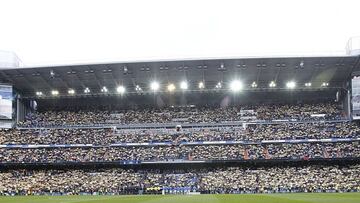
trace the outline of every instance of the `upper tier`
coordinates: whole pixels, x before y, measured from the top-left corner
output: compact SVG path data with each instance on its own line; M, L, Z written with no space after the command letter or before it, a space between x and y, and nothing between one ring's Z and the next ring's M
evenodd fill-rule
M102 111L98 110L88 111L73 111L67 110L55 112L51 111L32 113L27 115L25 121L17 123L20 127L40 127L82 125L105 124L130 124L153 123L222 123L234 121L269 121L278 120L301 121L324 120L335 120L346 119L346 117L338 106L332 103L321 103L319 104L278 105L239 106L225 107L196 107L192 106L182 107L171 107L159 109L114 110L108 110Z
M106 145L117 143L133 143L156 142L170 142L174 143L204 141L254 141L269 140L292 139L315 139L338 138L358 138L360 135L360 128L356 123L346 122L315 122L313 123L283 123L263 125L264 124L251 124L235 127L197 128L187 128L177 131L173 128L169 129L138 129L130 130L122 129L116 130L108 128L86 129L77 128L61 129L18 129L4 130L0 131L0 144L83 144Z

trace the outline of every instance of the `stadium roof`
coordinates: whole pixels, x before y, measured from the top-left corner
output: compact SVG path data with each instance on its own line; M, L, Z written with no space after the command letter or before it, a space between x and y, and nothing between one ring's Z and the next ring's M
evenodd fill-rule
M134 62L99 64L69 65L63 66L18 68L12 69L0 69L0 81L3 83L12 84L16 90L20 92L23 97L35 97L37 92L41 92L43 97L51 96L51 91L58 90L58 96L68 96L68 90L73 89L77 96L85 94L94 95L104 94L101 90L104 86L108 90L106 94L113 94L119 85L123 85L128 93L138 93L138 91L149 92L150 84L153 81L159 81L161 90L165 91L168 84L172 83L179 87L180 81L187 81L189 87L188 91L197 91L199 82L203 81L205 85L204 91L212 91L220 81L223 89L227 89L232 81L236 79L242 82L245 90L268 90L270 82L274 80L277 89L286 88L286 83L293 80L297 85L297 89L310 89L314 90L324 88L339 88L343 86L345 81L349 79L352 72L360 68L360 56L335 56L333 57L301 57L279 58L252 58L230 59L212 59L146 62ZM250 85L256 82L256 89ZM305 85L305 83L311 83L311 87ZM87 87L90 91L86 93L84 91Z

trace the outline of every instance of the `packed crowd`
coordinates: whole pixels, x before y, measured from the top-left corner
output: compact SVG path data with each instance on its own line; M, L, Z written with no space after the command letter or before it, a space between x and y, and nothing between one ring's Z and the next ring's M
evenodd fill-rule
M140 146L118 147L86 147L58 148L14 148L8 149L4 148L0 148L0 163L38 163L81 162L103 162L126 161L163 161L186 160L222 160L245 159L298 159L321 158L332 158L355 157L360 157L360 148L359 141L355 142L331 143L309 143L287 144L266 144L261 145L257 144L247 145L183 145L177 146L173 145L165 146Z
M83 111L49 111L32 113L26 116L25 121L19 122L17 126L50 126L73 125L115 124L159 123L181 122L188 123L215 123L233 121L237 121L252 118L256 120L277 120L285 119L302 121L305 120L317 120L321 119L328 120L333 120L340 119L344 117L341 111L336 104L330 103L321 103L319 104L278 105L239 106L225 107L224 108L218 107L171 107L159 109L139 109L133 110ZM241 111L246 111L246 114L242 114Z
M168 193L173 193L186 187L188 191L198 191L202 193L269 193L292 192L356 192L360 191L360 165L339 166L339 165L330 166L318 165L312 166L252 168L237 167L198 169L174 170L157 170L109 169L87 170L14 170L0 172L0 195L35 195L50 194L54 195L69 194L139 194L146 193L149 188L157 187L159 194L163 189Z
M98 129L74 129L69 128L65 129L28 129L24 130L12 129L8 129L0 130L0 144L93 144L98 145L105 144L109 144L117 142L118 136L113 133L113 130L104 128Z
M352 138L359 137L360 133L360 128L356 123L344 122L337 123L321 122L314 122L310 123L290 123L268 124L251 124L244 127L197 128L185 129L179 131L172 129L127 130L101 129L78 129L74 128L60 129L22 129L0 130L0 144L85 144L106 145L116 143L160 142L171 142L175 143L201 141L254 141L267 140L290 139L311 139L334 138Z
M248 140L267 140L290 139L312 139L335 138L350 138L359 137L360 133L360 127L355 123L348 122L334 123L315 122L311 123L285 123L269 125L248 125L244 134L241 139Z
M348 166L350 167L328 166L289 167L259 168L257 169L245 168L232 168L210 171L202 176L200 187L201 189L209 193L228 193L251 192L259 193L278 192L341 192L360 191L360 185L359 177L360 173L360 165Z
M179 149L181 148L168 146L169 147L111 147L83 148L50 148L28 149L0 149L0 162L12 162L17 163L30 162L35 163L39 162L46 163L69 162L110 162L117 161L136 160L147 161L151 160L156 161L160 161L174 159L180 159L184 158L182 155L182 150Z
M18 123L18 127L40 127L34 128L0 130L0 145L15 144L94 144L94 147L41 147L15 148L0 147L0 163L52 163L85 162L89 163L100 162L128 163L128 161L144 162L149 161L173 162L213 160L244 160L289 159L304 160L318 158L360 158L360 141L348 142L281 143L261 143L257 141L288 139L357 138L360 132L360 127L354 122L317 122L327 120L339 120L345 118L339 106L333 103L320 103L315 104L280 105L268 104L254 106L204 107L189 106L185 107L170 107L159 109L103 110L86 110L45 111L28 114L24 121ZM113 194L138 194L164 191L171 193L178 190L197 191L204 193L257 193L280 192L340 192L360 191L360 165L344 166L316 166L288 167L246 168L240 167L175 170L131 169L63 170L20 170L0 171L0 195L23 194L80 194L84 193ZM156 123L221 123L236 121L276 121L290 121L292 122L256 123L249 122L237 127L166 129L125 129L107 128L101 125ZM245 141L245 144L213 144L190 143L200 141ZM98 128L70 128L77 125L99 125ZM127 146L108 146L117 143L134 143ZM41 128L41 127L61 126L66 128ZM169 142L163 146L157 142ZM138 143L152 143L146 146Z

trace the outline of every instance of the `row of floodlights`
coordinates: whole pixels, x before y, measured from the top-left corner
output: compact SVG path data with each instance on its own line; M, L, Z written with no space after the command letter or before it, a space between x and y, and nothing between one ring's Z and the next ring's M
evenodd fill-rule
M238 80L233 80L229 85L229 89L234 92L238 92L242 90L244 86L242 82ZM155 92L159 90L161 85L157 82L151 82L149 88L150 86L150 90ZM297 85L295 81L290 81L286 83L286 88L290 89L294 89ZM122 85L121 85L116 88L116 92L120 94L124 94L126 91L126 87ZM187 82L186 81L182 81L179 85L180 90L187 90L189 86ZM171 83L166 86L167 91L172 92L176 90L176 85L173 83ZM206 84L202 81L198 83L198 88L200 89L204 89ZM271 81L269 84L270 89L271 88L275 88L277 85L275 81ZM109 92L108 88L106 86L102 87L100 91L103 93L107 93ZM59 95L59 91L57 90L51 90L51 95L55 96ZM221 89L222 87L222 82L218 82L215 87L215 89ZM86 94L90 94L91 90L87 87L82 91ZM135 91L137 92L141 92L142 88L138 85L135 86ZM75 94L75 90L73 89L69 89L68 92L69 95L73 95ZM254 81L251 85L252 88L257 88L258 84ZM325 87L329 86L329 83L325 82L323 82L320 86ZM313 85L309 82L305 83L305 87L310 87ZM41 91L37 91L36 94L38 96L42 96L43 94Z

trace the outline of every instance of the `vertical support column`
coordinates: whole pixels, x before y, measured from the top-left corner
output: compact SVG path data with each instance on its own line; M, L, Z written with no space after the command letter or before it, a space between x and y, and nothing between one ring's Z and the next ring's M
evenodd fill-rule
M346 102L347 106L346 111L347 109L347 115L350 120L352 120L351 105L351 91L349 90L347 91Z
M24 100L20 98L17 98L16 101L16 120L15 120L16 122L23 121L25 118L25 114L26 116L27 112L31 111L30 103L29 102L31 101L27 100Z
M16 102L16 118L15 122L18 122L23 120L23 106L19 97L18 99L17 97Z
M20 103L19 105L20 102L18 97L16 100L16 117L15 122L19 121L20 115L19 111L20 107Z

